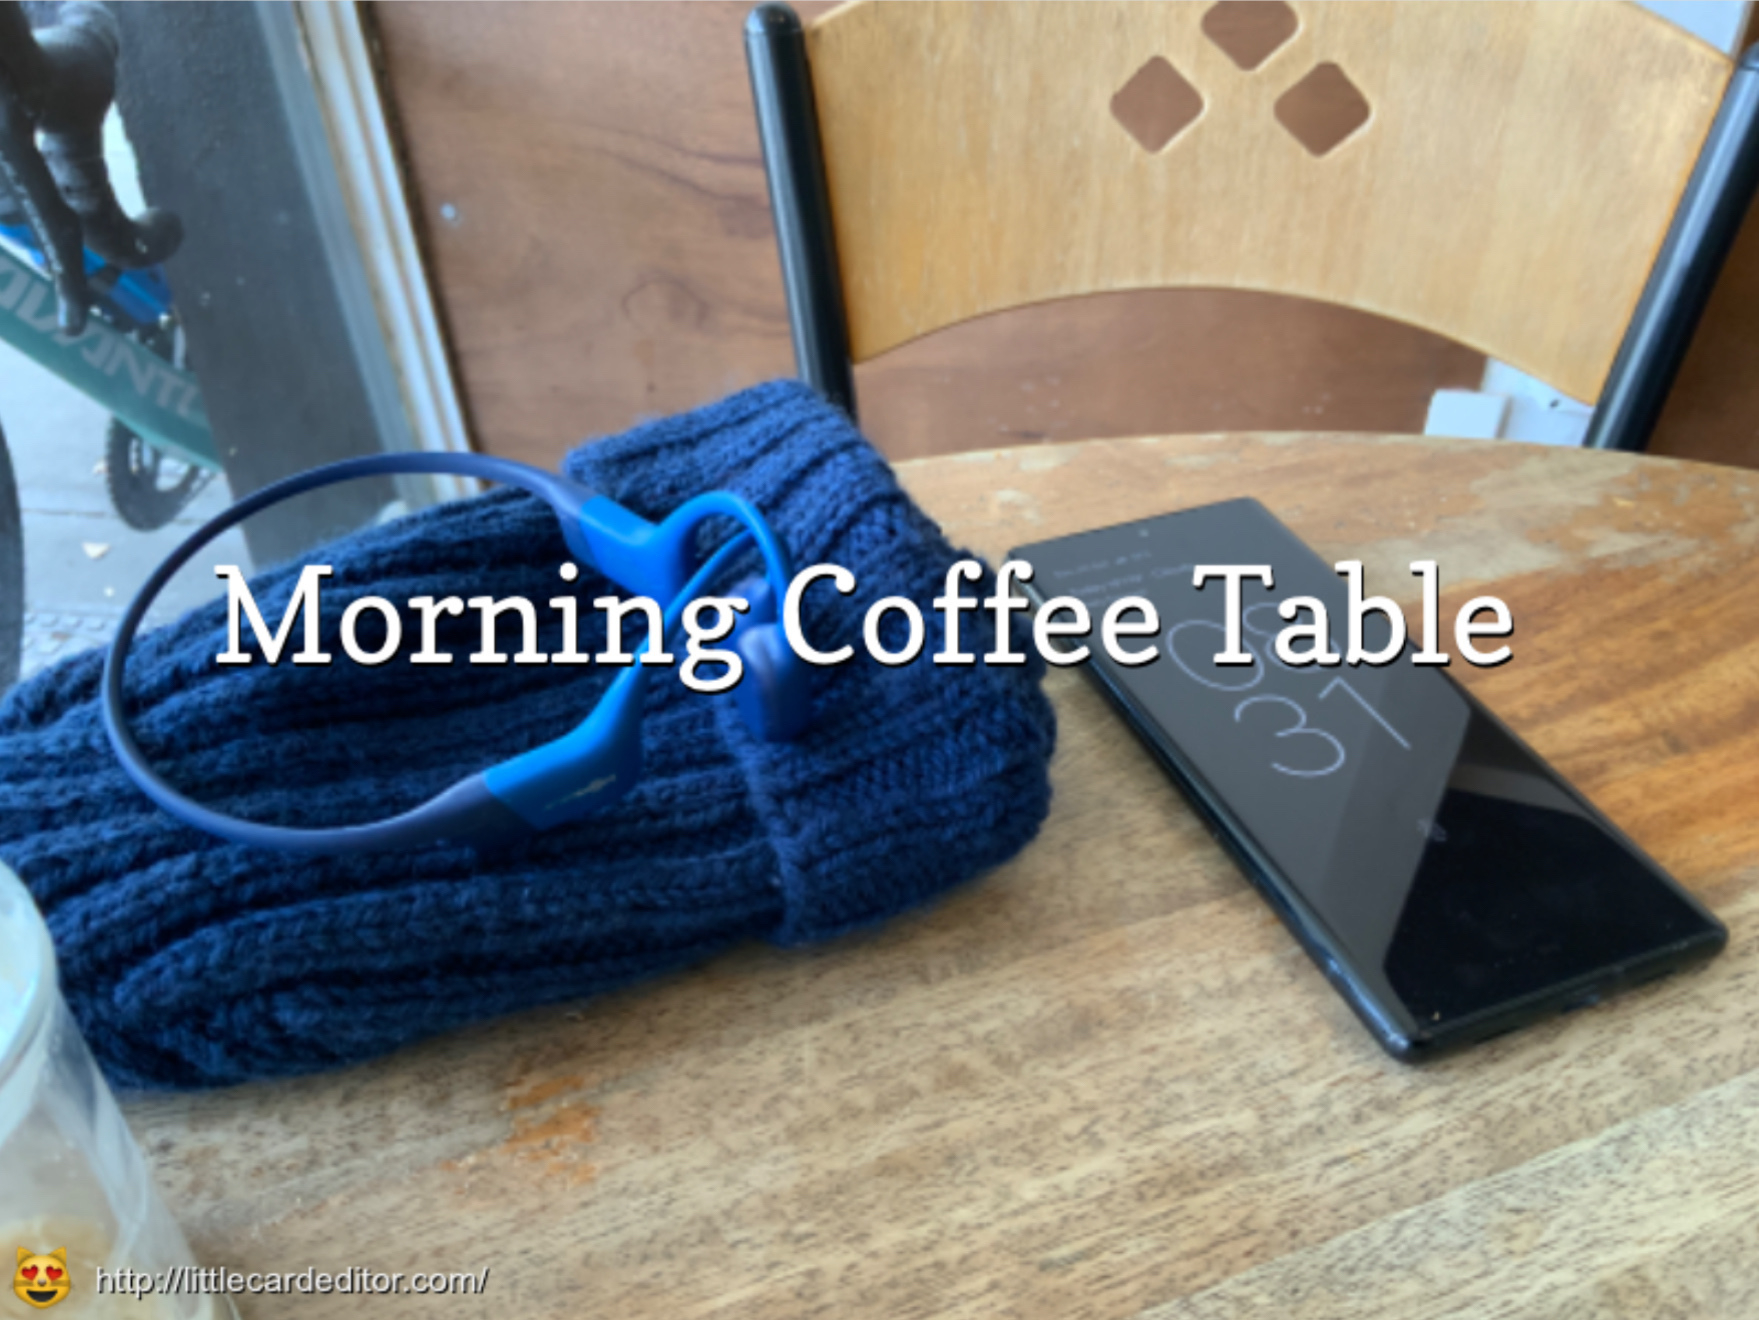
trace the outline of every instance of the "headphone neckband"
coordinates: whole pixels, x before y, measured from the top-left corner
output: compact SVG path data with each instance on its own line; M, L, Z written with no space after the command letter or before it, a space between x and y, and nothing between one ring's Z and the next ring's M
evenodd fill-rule
M343 460L276 482L240 500L192 533L154 571L129 605L107 655L102 682L103 717L109 740L126 774L153 802L184 823L234 842L305 854L348 854L442 845L488 848L577 818L623 797L639 777L641 712L648 667L636 662L621 673L582 723L556 740L466 778L425 802L394 817L359 825L318 829L257 824L215 811L183 795L149 765L127 722L122 684L127 655L146 612L171 578L217 536L270 505L320 487L369 476L413 474L461 475L518 487L546 501L558 517L573 556L629 590L664 603L663 634L670 638L687 608L740 553L755 544L763 559L772 612L792 577L785 549L753 505L730 492L716 491L691 499L657 526L564 475L481 454L398 453ZM808 714L803 674L786 668L770 685L780 703L770 736L790 737L804 725ZM695 562L695 532L705 518L730 517L742 528L698 566Z

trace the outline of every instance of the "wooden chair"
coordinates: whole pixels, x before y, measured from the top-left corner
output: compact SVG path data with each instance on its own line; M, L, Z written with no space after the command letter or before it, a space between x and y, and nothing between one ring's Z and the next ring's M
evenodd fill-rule
M762 4L746 21L747 47L800 375L854 415L853 365L945 325L1017 305L1099 291L1172 286L1251 288L1342 303L1428 328L1510 363L1575 398L1598 400L1586 445L1640 450L1644 447L1759 178L1759 47L1737 63L1634 4L1579 0L1431 0L1396 4L1247 0L1219 3L878 3L856 0L803 27L786 4Z

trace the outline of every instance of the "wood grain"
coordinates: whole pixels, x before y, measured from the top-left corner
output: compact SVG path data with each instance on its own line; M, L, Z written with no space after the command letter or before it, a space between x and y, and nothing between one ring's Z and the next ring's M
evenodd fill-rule
M480 448L551 465L579 438L623 429L645 414L695 406L741 385L793 371L739 32L741 3L372 5L371 9L428 257ZM1139 434L1294 428L1418 432L1434 388L1477 386L1483 355L1401 323L1333 305L1241 290L1136 290L1023 307L955 325L881 355L857 369L866 430L887 455L904 458L1042 440ZM1759 466L1759 408L1748 369L1759 333L1750 275L1759 269L1759 226L1748 226L1654 442L1663 452ZM677 325L652 315L656 292L699 308Z
M429 261L479 448L551 466L578 440L712 400L733 389L794 371L743 50L744 3L655 3L637 5L409 4L371 7ZM863 365L857 373L866 430L886 454L903 458L1051 438L1293 427L1418 432L1435 387L1476 387L1483 356L1408 326L1325 304L1229 290L1155 290L1026 308L953 327ZM829 6L798 5L807 18Z
M480 440L490 451L549 464L578 440L707 401L743 385L793 373L789 336L740 34L747 5L595 4L380 5L372 11L424 226L428 261L445 306L450 337Z
M1036 442L1163 433L1303 429L1415 434L1422 431L1433 392L1443 388L1478 388L1485 368L1483 355L1413 327L1349 308L1248 290L1171 289L1125 291L1030 305L956 324L899 346L855 368L862 429L889 458L901 460Z
M816 20L808 38L854 356L859 362L933 329L1003 308L1095 291L1171 286L1258 288L1353 306L1418 325L1507 361L1584 401L1596 398L1731 69L1726 57L1632 4L1556 3L1299 4L1299 32L1253 71L1243 71L1201 32L1202 6L1127 1L1097 10L1079 3L888 5L858 0ZM1205 100L1202 116L1159 151L1148 151L1113 118L1113 99L1153 57L1166 60ZM1366 126L1318 159L1277 121L1277 108L1333 65L1373 108Z
M1028 540L1244 493L1259 496L1327 557L1362 556L1372 584L1397 591L1412 557L1441 561L1444 610L1487 588L1507 599L1518 622L1510 665L1459 674L1730 924L1731 947L1709 966L1419 1071L1387 1061L1103 704L1073 672L1049 680L1060 723L1052 817L1020 858L930 909L815 951L741 950L697 970L593 1002L490 1023L338 1075L127 1106L160 1183L205 1261L240 1268L492 1269L482 1302L374 1297L374 1312L397 1315L839 1318L1401 1317L1750 1320L1759 1310L1759 1018L1759 673L1758 476L1661 459L1414 438L1245 435L1070 443L904 464L903 480L956 541L992 554ZM358 1298L245 1298L246 1320L355 1315Z

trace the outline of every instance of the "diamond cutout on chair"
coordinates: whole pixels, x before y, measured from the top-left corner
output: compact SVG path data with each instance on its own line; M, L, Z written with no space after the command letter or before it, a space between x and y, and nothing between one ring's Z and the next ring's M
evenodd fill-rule
M1199 91L1163 57L1155 56L1146 62L1111 99L1111 112L1120 125L1149 153L1158 153L1201 116L1205 103Z
M1205 13L1200 26L1206 36L1240 68L1249 72L1255 70L1295 35L1300 25L1295 11L1281 0L1221 0Z
M1318 65L1280 97L1274 105L1276 119L1314 157L1324 157L1362 128L1372 116L1372 108L1366 98L1337 64L1328 62Z

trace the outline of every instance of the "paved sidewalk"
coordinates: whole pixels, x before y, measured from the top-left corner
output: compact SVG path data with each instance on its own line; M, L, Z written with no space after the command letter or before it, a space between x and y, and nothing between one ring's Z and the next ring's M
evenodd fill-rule
M213 480L171 525L147 534L123 524L110 504L102 468L108 417L104 410L18 352L0 344L0 419L21 490L26 568L26 625L23 671L26 676L78 650L106 644L129 601L159 561L203 521L226 507L230 499L224 478ZM220 594L209 567L199 574L194 564L171 583L149 621L161 622ZM209 562L252 564L241 534L233 531L217 542Z

